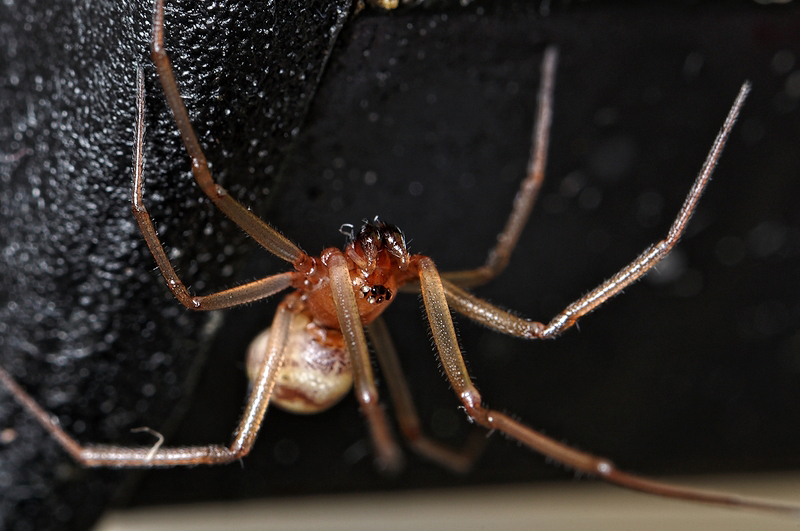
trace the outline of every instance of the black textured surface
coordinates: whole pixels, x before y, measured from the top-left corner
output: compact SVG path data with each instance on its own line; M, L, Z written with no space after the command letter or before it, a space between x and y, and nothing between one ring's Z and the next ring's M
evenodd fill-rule
M557 6L544 18L532 4L482 3L462 8L361 14L347 25L279 182L261 179L275 149L258 132L265 105L241 96L249 67L272 58L268 49L251 61L224 61L206 69L190 56L177 67L180 82L199 103L194 118L218 175L249 204L270 209L269 220L311 253L343 241L337 227L377 214L405 230L412 251L431 255L443 270L480 264L504 220L527 157L542 49L550 42L560 47L552 147L544 193L506 274L477 293L532 318L545 319L635 257L646 245L664 235L744 78L755 87L708 193L670 267L664 264L660 283L647 278L557 341L534 345L496 335L460 320L459 330L473 376L486 401L557 438L612 459L625 469L651 474L792 468L800 463L800 338L798 334L800 273L799 48L795 37L800 21L797 8L721 2L689 7ZM130 122L122 119L114 186L75 199L74 206L115 202L112 218L92 214L80 234L107 253L135 246L129 282L119 292L96 290L123 309L112 313L131 331L108 344L112 359L125 361L112 380L94 360L101 342L91 337L89 357L43 376L22 373L17 359L41 368L58 350L6 326L2 334L5 363L30 387L54 410L84 424L81 440L126 441L130 425L159 426L171 406L159 393L157 405L118 420L141 400L145 382L165 396L180 384L180 366L195 358L199 327L180 322L192 318L169 297L143 248L127 208ZM255 451L240 465L149 472L132 503L145 504L348 490L406 488L572 476L496 435L470 475L461 479L409 455L408 471L393 480L381 477L371 466L364 427L352 398L316 419L270 411ZM274 271L280 264L255 251L251 265L234 271L218 251L197 248L230 240L238 253L239 232L201 200L185 172L186 164L149 69L148 110L150 121L147 199L170 247L181 250L180 272L199 293ZM246 391L242 358L248 341L267 323L274 301L230 311L213 345L189 415L171 440L173 444L228 441ZM386 312L426 427L439 438L458 443L468 428L432 354L417 298L410 295ZM25 445L41 434L33 423L3 402L19 423L15 452L27 451L41 473L77 472L51 443L37 452ZM251 36L247 14L223 33L171 34L168 11L168 46L174 57L182 47L213 50L204 40L231 45L230 31ZM20 209L31 195L26 161L42 161L2 143L13 176L24 176L17 201L4 203ZM80 281L64 276L62 290L14 284L12 294L67 292L65 316L80 311ZM33 311L24 322L36 334L74 333L67 319L37 324ZM75 395L94 396L98 391L119 395L109 414L98 407L108 398L55 408ZM154 347L139 335L149 328L173 332L172 343ZM125 114L132 114L133 72L126 70L122 104ZM25 97L10 122L20 124L39 101ZM33 231L21 213L4 213L2 231L14 220ZM78 143L65 160L76 166L87 157ZM91 251L76 249L73 262L92 267ZM146 49L147 16L139 22L138 50ZM147 367L155 359L170 359L173 367ZM9 277L21 267L5 259ZM68 121L75 127L83 123L75 110ZM24 312L2 306L22 322ZM36 74L17 76L33 86ZM28 241L19 230L9 242Z
M129 428L144 424L169 433L181 409L180 400L189 395L219 316L192 314L175 305L157 274L129 210L136 65L145 65L148 94L147 175L146 200L181 272L198 289L230 283L231 265L241 254L242 235L228 236L228 225L206 208L191 178L178 135L167 112L148 54L152 4L148 2L6 3L0 9L0 147L0 246L4 252L0 267L0 346L3 364L46 407L58 415L64 427L82 440L137 443ZM223 181L232 175L247 188L249 201L263 205L285 149L304 118L332 43L348 14L349 1L307 3L303 6L257 2L207 2L167 8L166 41L184 84L187 105ZM0 449L0 529L83 529L92 523L127 475L118 472L81 470L3 393L0 422L7 440Z

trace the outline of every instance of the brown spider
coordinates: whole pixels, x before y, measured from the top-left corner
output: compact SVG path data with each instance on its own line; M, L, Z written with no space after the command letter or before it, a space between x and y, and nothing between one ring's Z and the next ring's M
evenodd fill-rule
M440 360L451 385L470 418L482 427L502 432L534 450L586 474L596 475L620 486L664 496L718 504L781 511L798 511L796 506L671 485L618 471L609 460L579 451L547 437L507 415L485 407L480 394L473 385L461 355L450 309L499 332L527 339L555 338L585 315L641 277L667 255L680 239L711 175L751 86L744 83L704 164L666 238L652 246L608 280L573 303L546 324L516 317L469 294L464 288L480 285L497 276L505 267L523 229L543 181L551 118L557 51L551 47L544 52L541 86L528 174L521 185L508 220L485 264L476 269L440 274L430 257L409 253L401 230L377 219L365 222L357 232L352 232L345 249L327 248L317 257L310 256L231 197L213 180L183 104L163 42L164 1L156 0L151 53L163 89L190 158L196 182L219 209L267 250L293 265L292 270L205 296L191 296L168 260L143 201L144 74L139 69L132 199L134 216L170 290L185 307L196 310L215 310L237 306L293 288L279 305L270 328L253 340L248 353L248 371L254 385L231 444L183 447L132 447L79 444L1 368L0 381L76 460L86 466L147 467L228 463L249 454L270 401L293 412L319 412L334 404L353 387L366 419L380 468L396 471L403 460L378 399L365 333L366 326L396 407L402 433L416 451L453 469L464 470L470 462L470 451L456 452L422 436L418 419L386 328L380 316L399 291L421 291L425 309Z

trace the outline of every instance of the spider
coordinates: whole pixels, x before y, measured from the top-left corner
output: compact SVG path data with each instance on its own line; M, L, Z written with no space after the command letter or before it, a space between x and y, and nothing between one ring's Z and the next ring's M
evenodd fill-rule
M545 323L519 318L470 294L466 289L489 281L504 269L526 223L544 178L558 52L553 46L545 49L529 167L505 225L483 266L469 270L439 273L431 257L409 253L402 230L376 218L346 232L349 240L343 250L331 247L312 257L242 205L214 181L183 104L164 45L164 0L155 0L151 53L163 90L188 153L195 179L204 193L229 218L268 251L291 264L292 270L208 295L193 296L178 277L165 252L143 201L144 73L140 67L137 77L137 117L135 126L132 209L145 240L171 292L188 310L216 310L238 306L292 289L277 307L271 326L250 343L247 365L253 388L230 445L168 447L160 445L136 447L79 444L0 367L0 381L78 463L94 467L157 467L229 463L250 453L270 402L293 412L312 413L327 409L353 388L366 420L379 468L394 472L402 466L402 454L392 435L384 409L380 404L366 341L368 333L396 408L401 432L415 451L452 469L465 470L473 456L469 448L457 452L423 435L400 365L381 314L401 291L421 292L434 343L449 382L471 421L488 429L500 431L532 449L574 469L624 487L658 495L717 504L788 512L799 510L795 506L682 487L640 477L619 470L607 459L574 449L541 434L508 415L486 407L467 370L458 343L450 309L496 331L525 339L549 339L561 334L581 318L643 276L671 251L682 235L714 169L751 86L744 82L701 170L665 239L646 249L638 258Z

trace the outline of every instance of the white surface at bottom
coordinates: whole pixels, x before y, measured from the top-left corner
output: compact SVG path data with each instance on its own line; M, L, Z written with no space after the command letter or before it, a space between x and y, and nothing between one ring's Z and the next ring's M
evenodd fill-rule
M447 531L498 530L506 531L544 529L551 531L586 529L598 531L613 530L683 531L696 530L791 530L800 531L800 515L795 518L761 512L722 508L643 495L596 482L567 482L556 484L361 494L259 500L149 508L111 512L102 519L94 531L211 531L318 530L333 531L424 530ZM669 478L670 482L764 498L777 499L800 504L800 474L771 474L687 479Z

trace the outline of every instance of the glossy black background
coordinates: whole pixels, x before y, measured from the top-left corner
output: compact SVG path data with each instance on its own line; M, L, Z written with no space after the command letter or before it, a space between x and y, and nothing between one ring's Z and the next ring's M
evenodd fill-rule
M560 440L611 458L625 469L651 474L782 469L798 466L800 227L798 204L798 18L796 7L727 2L677 5L555 4L545 17L536 4L502 2L414 9L392 13L366 11L345 23L312 101L310 89L287 89L265 102L258 97L282 66L259 44L259 10L254 8L216 34L203 9L167 18L167 42L210 159L227 187L311 253L343 242L338 226L376 215L403 228L413 251L431 255L443 270L480 264L504 220L527 158L542 49L551 42L561 49L548 179L536 211L507 272L478 294L532 318L547 319L580 294L610 275L665 233L744 78L755 87L702 206L679 250L675 269L663 266L661 281L647 278L557 341L531 345L458 321L470 371L489 405L512 413ZM72 192L60 213L83 220L55 290L30 285L30 270L9 259L3 265L6 316L2 347L4 363L68 425L83 420L82 440L143 442L125 431L143 424L172 433L174 444L228 441L246 391L241 358L248 342L269 320L272 301L226 312L214 339L200 334L205 318L188 315L162 286L128 214L127 193L135 59L147 64L148 6L136 7L132 51L112 60L121 77L107 82L120 113L108 124L96 118L81 138L109 126L116 151L97 152L80 143L50 149L59 159L93 161L56 177L98 176L90 197ZM76 500L98 491L85 511L77 500L63 519L86 523L95 514L111 483L128 478L118 503L148 504L351 490L410 488L575 477L495 434L471 475L459 478L410 454L405 474L384 479L373 468L355 400L349 398L321 417L295 417L272 409L252 455L239 466L131 473L79 471L49 442L26 416L6 405L22 437L3 450L10 460L24 454L48 484L49 472ZM201 293L283 268L244 239L194 189L153 75L148 67L148 201L168 246L184 253L177 262L184 279ZM469 428L436 364L417 298L408 295L386 313L426 428L457 445ZM88 305L90 315L110 315L108 327L76 339L88 340L122 329L101 348L90 342L77 361L74 350L47 340L80 317L71 313L88 285L106 306ZM179 427L165 423L194 360L209 352L189 413ZM42 293L65 307L63 321L9 310L7 303ZM23 198L43 160L38 151L2 165ZM15 124L38 105L32 67L21 79L28 91L2 84L23 110L5 110ZM42 510L40 489L9 510L8 529L20 528ZM132 272L98 284L103 267L90 268L83 278L73 272L83 263L108 264L107 253L117 253ZM25 218L11 194L5 193L3 223ZM23 231L4 229L4 249L18 238L49 248ZM300 91L293 119L278 119ZM19 334L42 341L27 352ZM79 128L87 119L78 112L67 117ZM111 414L101 411L112 389ZM781 68L787 51L795 66Z

